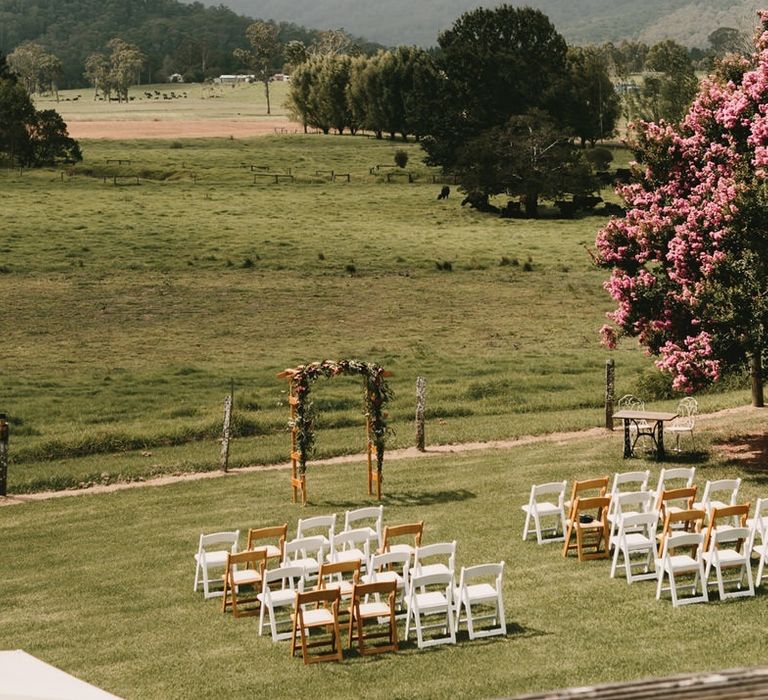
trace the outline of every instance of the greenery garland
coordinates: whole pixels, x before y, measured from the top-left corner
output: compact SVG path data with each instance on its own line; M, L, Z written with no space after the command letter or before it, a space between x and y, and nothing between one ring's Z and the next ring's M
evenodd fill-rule
M387 414L384 409L388 401L393 397L393 393L385 379L385 371L380 365L354 360L323 361L296 367L291 377L292 393L296 398L295 416L288 424L295 431L299 460L299 475L306 473L306 463L309 456L313 453L315 445L315 415L314 406L310 396L310 389L313 382L320 377L328 378L342 374L362 376L364 390L363 411L370 421L372 441L376 451L377 472L380 478L382 470L386 437L391 431L387 424Z

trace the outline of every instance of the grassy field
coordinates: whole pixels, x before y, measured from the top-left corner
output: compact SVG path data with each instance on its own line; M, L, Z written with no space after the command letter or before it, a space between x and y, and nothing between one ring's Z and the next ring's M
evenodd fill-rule
M234 380L239 439L233 444L232 465L284 461L288 452L286 386L274 376L280 369L316 359L352 357L378 362L394 372L391 446L412 445L415 378L428 377L428 441L437 443L496 438L600 425L606 352L599 346L597 331L611 305L601 286L604 274L593 267L587 251L602 220L500 220L462 208L458 193L441 202L418 147L363 138L295 135L247 140L228 139L84 143L85 161L69 172L50 170L0 173L5 213L0 229L0 293L5 303L0 408L10 415L12 428L10 490L18 492L216 467L223 398ZM353 380L317 384L320 413L318 455L353 453L364 447L359 388ZM641 378L652 362L629 343L616 353L618 391L645 391ZM414 182L385 181L396 148L407 148ZM276 185L252 176L251 164L296 174L296 182ZM703 410L747 403L742 390L702 397ZM330 182L316 171L350 172L351 182ZM106 163L128 157L131 164Z
M327 466L312 473L312 504L303 509L289 504L285 471L270 471L156 488L143 488L101 496L89 495L0 508L0 533L2 537L0 619L4 648L20 648L125 698L243 697L257 695L285 698L319 692L333 698L500 697L528 691L768 663L764 646L749 641L762 638L764 623L765 584L756 598L691 606L674 610L668 599L657 603L654 583L609 579L609 561L579 563L572 557L563 560L558 546L521 542L522 511L531 483L589 477L625 469L651 468L655 484L658 463L621 462L619 433L599 438L564 444L545 443L508 450L389 462L385 487L385 523L425 520L425 543L458 540L458 566L506 560L504 595L509 633L507 638L470 642L462 631L457 646L418 651L412 638L398 653L365 658L348 652L344 663L307 667L289 657L287 643L273 644L268 637L257 637L257 619L221 615L218 600L205 601L192 591L193 557L199 532L288 522L293 537L298 517L342 511L364 504L363 470L350 465ZM765 433L766 417L756 412L733 414L698 431L697 452L684 455L698 467L697 483L701 489L706 479L742 475L742 499L765 496L765 474L737 467L710 450L711 442L738 433Z

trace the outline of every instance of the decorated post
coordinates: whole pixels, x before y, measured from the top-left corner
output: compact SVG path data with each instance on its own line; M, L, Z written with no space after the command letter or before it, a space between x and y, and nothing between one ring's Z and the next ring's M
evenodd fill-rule
M386 436L389 431L384 408L393 395L385 379L392 374L378 365L354 360L326 360L284 370L276 376L289 380L289 402L291 413L289 424L291 431L292 502L297 502L300 498L303 506L307 501L306 472L307 462L315 447L314 411L310 393L312 383L319 377L328 378L342 374L349 375L360 375L363 379L364 398L363 407L366 418L368 486L368 495L373 495L375 486L377 498L381 498L382 471ZM373 456L375 452L376 468L373 467Z

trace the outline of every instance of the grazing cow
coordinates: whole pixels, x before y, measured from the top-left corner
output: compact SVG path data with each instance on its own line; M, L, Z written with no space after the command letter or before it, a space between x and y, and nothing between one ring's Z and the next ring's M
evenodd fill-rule
M600 196L582 195L576 194L573 198L573 203L577 209L589 210L593 208L604 200Z
M603 206L603 213L610 216L624 217L626 213L626 209L620 205L610 202L605 202Z
M501 209L500 214L500 218L521 218L522 216L521 205L519 201L513 201L509 200L505 207Z
M438 194L437 199L440 200L446 199L449 197L450 191L450 187L446 185L444 186L443 186L440 193Z
M560 212L561 218L566 219L570 219L574 218L575 212L577 211L577 207L575 201L561 200L555 200L555 206L559 208Z

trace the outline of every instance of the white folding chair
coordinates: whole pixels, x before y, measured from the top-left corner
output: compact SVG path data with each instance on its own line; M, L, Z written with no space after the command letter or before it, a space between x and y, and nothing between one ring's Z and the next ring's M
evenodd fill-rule
M369 528L360 528L352 530L348 530L335 534L331 539L331 549L326 559L330 562L338 562L359 561L361 573L367 573L367 566L370 556L370 540L376 538L375 534L371 534Z
M319 536L323 538L325 554L330 551L330 541L335 533L336 521L337 517L335 513L330 515L309 517L311 518L298 519L297 532L297 538L315 536Z
M670 534L665 538L661 558L657 562L658 581L657 586L656 599L659 600L663 591L670 591L673 606L677 607L681 605L708 601L708 595L702 555L702 549L704 534L700 533L691 533ZM691 591L691 596L680 598L678 594L679 589ZM693 583L680 581L679 577L692 575L694 576ZM691 549L691 554L676 553L682 549ZM663 584L666 575L669 580L669 587L664 589ZM700 583L702 590L701 595L696 595L696 590Z
M645 580L658 578L654 566L656 551L656 531L659 517L657 511L620 515L618 519L618 533L610 538L614 551L610 576L614 579L619 562L619 557L622 556L628 585L637 580ZM644 554L645 556L639 561L631 559L633 554ZM633 567L643 566L642 573L633 573ZM650 498L654 497L649 493Z
M702 509L709 515L713 508L722 508L727 506L736 505L738 493L741 482L740 478L708 481L707 480L701 501L694 503L694 508Z
M360 578L363 583L395 582L398 595L397 608L401 611L405 609L409 578L411 555L407 552L389 552L385 553L372 555L367 568L368 573Z
M752 532L753 542L752 553L759 555L759 561L755 584L758 587L761 583L765 565L768 558L768 520L763 520L763 529L759 532L753 525ZM761 539L760 545L754 544L757 534Z
M524 541L532 531L536 534L537 543L563 541L566 527L564 502L566 485L566 481L532 485L528 504L521 507L526 514L522 538ZM542 523L543 518L554 519L553 524L544 527ZM533 530L529 527L533 519ZM547 496L551 498L541 499ZM547 537L543 535L550 533Z
M698 402L692 397L685 397L679 403L677 409L678 416L665 428L666 435L674 435L676 439L675 452L681 452L680 443L680 439L682 435L686 434L690 435L692 447L694 443L693 436L693 432L695 424L695 417L698 413Z
M412 571L412 575L428 575L438 573L449 573L453 575L455 571L456 541L440 543L416 547L414 557L414 563ZM433 560L439 557L447 557L446 562L436 562ZM424 563L431 560L431 563Z
M695 467L687 468L674 468L670 469L662 468L660 473L658 482L656 487L653 491L657 498L666 490L678 488L689 488L693 486L696 471Z
M753 517L747 519L746 526L754 530L756 537L760 537L763 542L763 536L768 526L768 498L757 498L755 506L755 513Z
M346 511L344 527L345 531L367 527L372 537L375 536L377 542L376 547L381 547L383 540L383 505L375 506ZM360 525L367 522L369 525Z
M321 536L297 538L284 544L284 554L281 566L299 566L303 568L305 580L316 580L323 554L324 541Z
M452 574L439 573L437 574L411 577L411 584L407 600L406 641L409 637L412 622L416 630L417 644L420 649L441 644L456 644L453 595L454 578ZM426 638L424 633L429 630L441 630L443 635ZM438 620L428 624L423 618Z
M735 527L731 528L714 530L711 535L709 550L702 555L706 563L705 574L705 580L708 586L716 583L721 600L732 598L755 596L755 591L751 568L751 559L753 536L753 531L745 527ZM723 579L723 569L738 569L738 574L735 578ZM736 584L737 591L725 591L725 584ZM714 569L716 578L715 582L710 582L710 573ZM745 576L747 580L747 589L742 588Z
M470 640L497 635L507 635L506 624L502 593L504 561L499 563L478 565L461 569L459 585L455 592L456 604L456 629L459 629L462 617L462 610L464 611ZM492 620L492 627L477 630L474 625L481 620Z
M262 590L257 597L261 604L258 633L261 637L263 633L265 610L268 614L272 641L275 642L291 638L291 630L279 631L278 627L284 625L291 625L291 614L295 607L296 595L297 591L303 591L304 577L304 567L300 565L284 566L264 572ZM288 615L280 620L277 615L277 611L284 608L288 610Z
M228 554L238 552L239 530L236 531L227 531L200 535L198 551L194 556L196 567L193 591L197 591L200 580L202 579L204 598L207 599L223 595L223 575L226 568ZM211 578L210 569L222 569L221 574L215 578ZM212 582L222 585L222 590L210 591Z
M610 512L608 516L608 520L610 525L610 535L611 549L614 545L614 539L617 533L620 519L624 516L650 512L654 510L655 498L653 493L648 491L636 491L638 492L620 493L615 494L611 499Z
M648 491L648 484L650 476L650 469L643 471L633 471L629 472L615 473L610 493L611 498L623 492L631 492ZM626 487L631 486L631 488Z

